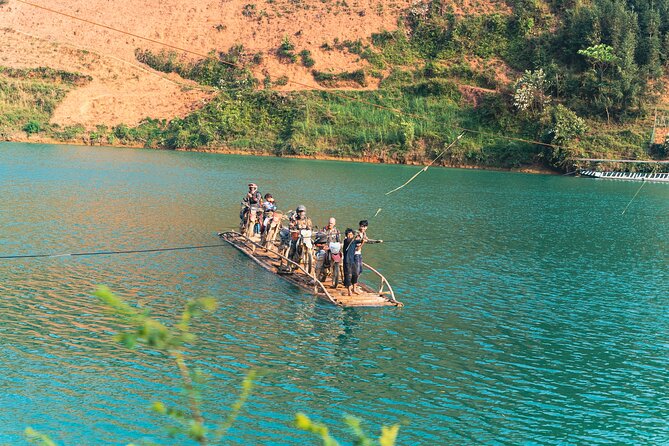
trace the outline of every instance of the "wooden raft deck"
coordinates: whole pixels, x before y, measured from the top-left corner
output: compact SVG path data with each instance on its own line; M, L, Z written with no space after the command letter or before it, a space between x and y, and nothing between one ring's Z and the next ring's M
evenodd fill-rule
M357 284L362 288L362 293L358 295L348 296L345 288L341 284L337 289L333 289L330 277L323 284L300 266L283 257L274 251L265 249L255 241L248 238L237 232L231 231L218 234L221 238L245 254L262 267L303 289L312 292L318 297L342 307L369 307L392 306L403 306L403 304L395 299L394 292L385 278L378 271L366 264L363 265L381 280L380 288L376 290L364 283ZM284 262L291 262L297 268L291 273L281 273L278 268L282 257Z

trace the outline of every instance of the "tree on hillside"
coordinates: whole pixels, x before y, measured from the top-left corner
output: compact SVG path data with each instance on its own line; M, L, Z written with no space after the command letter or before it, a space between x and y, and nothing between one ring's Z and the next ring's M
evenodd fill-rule
M662 75L662 34L660 28L660 22L661 20L660 11L651 7L647 7L639 12L640 39L639 44L636 50L636 58L641 66L646 66L646 74L648 77L655 78Z
M527 112L531 115L535 115L542 112L545 106L549 101L546 91L548 87L544 70L540 69L535 71L526 71L520 79L516 82L514 97L514 106L521 111Z
M587 126L584 120L578 116L572 111L560 104L550 108L547 126L544 137L545 140L553 145L549 147L545 147L544 152L547 159L553 166L563 166L568 159L574 157L581 156L580 149L574 143L587 132Z
M565 84L565 98L569 106L583 114L605 116L608 121L613 119L620 120L642 111L644 103L650 99L651 87L659 83L653 82L661 77L666 66L668 49L661 42L669 42L669 0L593 0L589 2L573 2L571 8L562 11L564 21L561 30L556 32L552 44L556 61L561 68Z
M603 44L599 44L578 51L578 54L583 55L592 66L592 71L589 76L585 77L584 84L591 94L594 104L600 107L603 107L606 112L607 122L610 122L610 109L613 104L613 97L616 92L614 86L613 80L613 75L609 76L607 72L612 72L618 68L617 64L619 59L613 54L613 47Z
M613 48L610 45L600 44L579 50L578 54L585 56L596 71L600 82L602 81L607 70L616 66L618 59L613 52Z

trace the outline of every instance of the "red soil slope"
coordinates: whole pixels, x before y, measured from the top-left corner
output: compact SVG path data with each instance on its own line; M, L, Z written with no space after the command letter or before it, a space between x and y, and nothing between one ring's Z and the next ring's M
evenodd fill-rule
M251 52L264 52L266 56L259 71L267 70L274 79L285 74L292 80L311 85L316 85L308 69L295 64L282 64L272 55L285 36L289 37L298 50L309 49L316 62L315 68L340 72L359 68L365 64L356 55L337 51L325 52L319 48L325 41L366 39L373 32L396 29L398 16L412 3L407 0L384 1L380 0L277 0L269 1L239 0L139 0L131 2L116 0L25 0L31 3L200 53L226 49L240 43ZM90 85L72 91L54 113L53 122L60 124L80 123L91 129L97 124L114 125L120 123L135 124L145 117L166 118L183 115L202 104L212 93L200 90L184 89L185 82L175 76L165 76L139 64L134 57L135 48L164 49L159 45L32 6L17 0L10 0L0 8L0 65L15 67L46 66L89 74L95 79ZM493 6L503 2L475 0L453 0L453 11L459 14L490 12L496 10L507 12L506 7ZM285 89L296 89L295 84L289 84Z

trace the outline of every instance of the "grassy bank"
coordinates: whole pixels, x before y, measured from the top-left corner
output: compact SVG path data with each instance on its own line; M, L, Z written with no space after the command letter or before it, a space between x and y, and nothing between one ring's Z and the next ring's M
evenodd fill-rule
M97 127L93 132L77 126L62 129L48 124L49 112L71 85L51 83L47 106L43 92L23 86L22 95L5 99L13 111L5 127L63 141L84 140L92 144L128 145L167 149L214 150L294 156L331 157L385 162L426 163L441 153L440 164L508 168L538 165L560 170L573 169L572 157L659 159L669 155L669 142L651 141L652 112L663 86L661 79L666 70L669 51L657 42L669 41L669 28L636 11L645 11L669 22L669 0L656 10L641 0L630 6L613 0L582 3L509 1L512 13L457 17L440 1L429 1L407 10L397 31L374 33L367 40L322 42L321 50L349 53L364 61L367 68L350 72L322 72L308 51L298 51L287 36L273 54L251 53L239 45L197 61L181 59L177 53L136 50L137 60L157 70L176 74L220 91L208 104L186 117L167 121L148 118L136 126ZM265 71L263 79L256 78L259 65L265 57L276 57L284 63L299 63L309 68L315 84L340 90L277 92L272 87L288 83L286 77L274 78ZM378 90L344 90L378 81ZM464 128L469 130L457 144L448 146ZM36 83L25 76L16 82Z
M500 124L515 118L505 107L503 94L483 91L476 99L477 105L468 103L463 91L453 80L428 77L421 73L397 70L385 78L379 91L348 91L345 95L361 102L326 92L310 91L283 93L266 90L243 90L223 91L203 108L184 118L170 121L147 119L137 126L118 125L113 127L99 126L91 131L79 126L60 127L49 123L50 114L73 84L39 80L7 80L21 100L11 102L2 119L4 135L24 136L29 140L134 146L180 150L199 150L284 156L351 159L370 162L419 163L429 162L453 141L464 127L483 133L469 133L444 153L440 165L493 168L522 168L528 166L560 167L553 160L553 150L549 147L507 140L493 136L501 134L517 137L528 137L517 124L515 131L510 132ZM609 125L591 120L588 125L599 130L583 137L569 154L582 156L643 158L649 156L644 146L649 137L647 121L640 119L622 126ZM400 115L389 109L400 109L406 114Z
M48 131L55 135L59 129L49 124L49 120L54 110L69 90L85 84L92 79L87 76L43 67L31 69L16 69L0 67L0 138L7 139L15 132L22 131L28 135Z

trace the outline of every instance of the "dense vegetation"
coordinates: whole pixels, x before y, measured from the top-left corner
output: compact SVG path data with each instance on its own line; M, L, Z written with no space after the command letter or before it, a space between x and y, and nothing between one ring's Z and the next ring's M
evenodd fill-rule
M402 161L425 159L442 150L463 126L486 134L471 134L445 154L447 162L507 166L540 162L560 166L568 156L587 154L605 157L608 151L617 156L646 158L651 128L644 119L664 85L660 82L669 58L669 1L596 0L589 2L511 0L513 14L460 17L450 12L445 2L433 1L414 6L406 15L398 31L371 35L369 44L359 41L324 43L324 49L353 52L370 63L370 70L347 73L330 73L312 70L315 82L331 88L344 80L366 86L368 75L382 78L379 91L346 93L362 103L335 94L307 92L286 95L263 91L223 91L208 107L185 119L164 124L151 144L172 148L221 145L284 154L322 154L338 156L371 156ZM472 59L485 67L490 60L502 61L518 77L514 84L504 84L493 68L473 68ZM558 147L512 142L489 135L502 134L553 144ZM284 43L277 51L280 57L293 48ZM367 103L405 111L401 114L371 106ZM210 85L204 78L185 76ZM480 89L465 89L463 83ZM663 156L663 147L653 148Z
M226 52L210 53L208 58L195 62L189 62L181 60L176 52L172 51L168 52L162 51L156 54L150 51L137 49L135 53L137 60L159 71L168 73L173 72L179 74L182 78L195 80L201 84L226 90L234 90L242 88L253 88L257 86L257 81L254 77L249 67L260 62L262 55L256 55L249 58L244 53L243 45L238 45L231 48Z
M175 54L137 50L137 59L151 66L220 90L209 104L185 118L168 122L148 119L136 127L99 128L94 134L96 141L139 143L150 147L181 148L227 147L264 153L368 157L397 162L424 161L443 151L463 127L471 130L462 141L447 150L443 159L447 163L510 167L536 163L565 168L566 159L576 156L647 158L667 156L667 143L650 145L652 111L664 87L663 79L669 62L669 0L507 0L511 13L463 16L453 14L447 1L434 0L416 4L404 14L396 31L375 33L366 40L324 42L320 48L326 51L347 51L368 62L367 69L340 73L311 69L315 85L343 88L368 85L373 79L380 81L379 90L338 92L306 91L288 93L271 91L273 86L289 84L289 78L273 79L266 71L261 82L254 77L252 68L267 56L291 63L298 61L298 51L286 37L274 55L246 54L242 45L195 62L181 62ZM306 49L299 53L303 66L314 66L312 55ZM551 145L528 143L520 140L537 141ZM518 138L511 141L498 135Z

